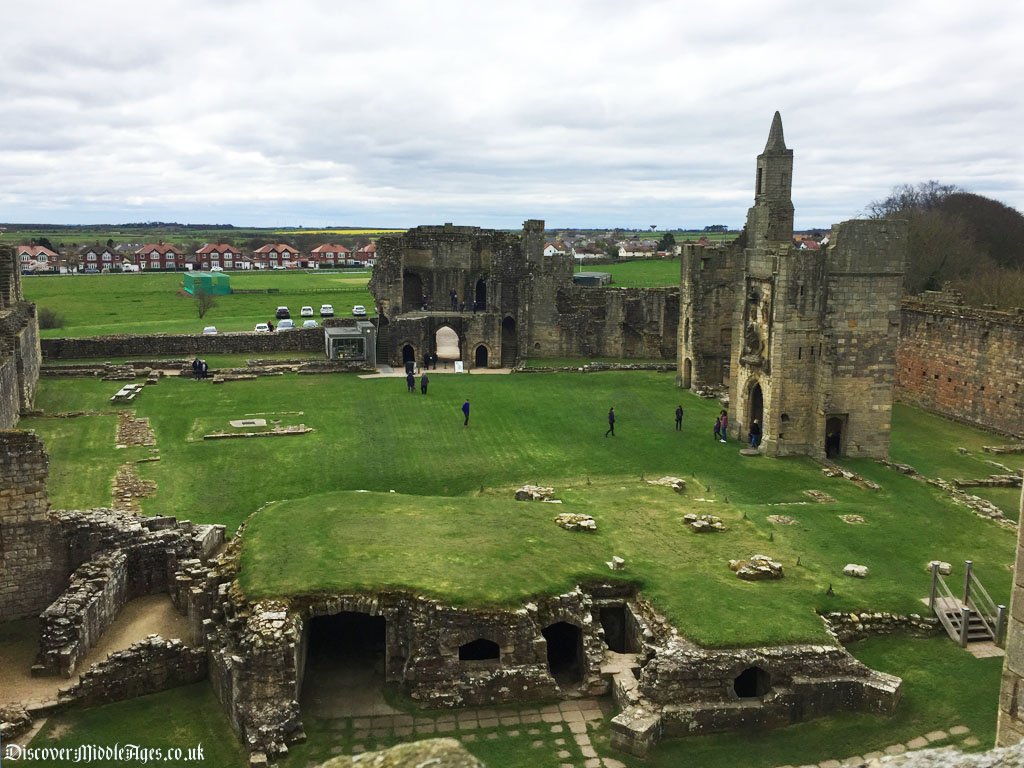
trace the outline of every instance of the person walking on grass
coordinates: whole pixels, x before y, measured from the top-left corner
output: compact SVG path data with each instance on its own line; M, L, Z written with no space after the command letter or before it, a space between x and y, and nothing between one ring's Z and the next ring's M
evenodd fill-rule
M421 374L420 381L420 386L421 394L426 395L428 387L429 379L427 374L424 368L424 372Z
M675 427L676 431L681 431L684 412L683 408L680 403L677 407L675 411Z
M750 447L756 449L759 445L761 441L762 429L758 419L753 419L749 432L749 437Z
M716 420L714 426L714 440L721 440L721 414L715 418Z
M464 415L464 426L468 426L470 414L470 402L468 398L464 402L461 409Z
M413 372L409 371L406 376L407 386L407 391L410 393L414 393L415 389L415 376Z
M720 413L720 442L724 443L727 441L728 425L728 416L726 410L722 409Z
M609 434L614 437L616 432L614 431L615 425L615 416L614 407L610 407L608 414L608 429L605 434L605 438L609 436Z

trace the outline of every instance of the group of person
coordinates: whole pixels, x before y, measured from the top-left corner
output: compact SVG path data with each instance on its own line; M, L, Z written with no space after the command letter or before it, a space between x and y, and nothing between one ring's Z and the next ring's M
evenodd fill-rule
M429 378L425 370L422 370L419 380L421 394L426 395L428 390ZM415 392L416 376L411 370L406 373L407 390L410 394Z
M714 438L722 443L727 442L729 420L727 411L723 408L717 416L714 425ZM751 448L757 448L760 444L762 436L762 430L759 420L755 418L752 422L748 434L748 441ZM607 417L608 427L605 433L605 437L614 437L616 417L614 406L609 408ZM675 410L675 431L681 431L684 414L684 409L680 403Z
M193 376L195 380L208 378L208 367L207 362L196 357L191 364Z

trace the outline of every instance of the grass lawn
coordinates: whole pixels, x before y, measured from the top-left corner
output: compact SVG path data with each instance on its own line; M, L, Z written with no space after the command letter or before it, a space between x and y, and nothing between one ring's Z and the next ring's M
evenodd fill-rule
M202 746L202 760L98 760L80 763L103 768L150 765L200 765L204 768L242 768L249 763L208 683L199 683L164 692L89 709L72 711L51 718L31 742L31 747L42 748L64 747L73 749L82 745L106 747L134 745L161 750L181 749L187 756L188 750ZM72 759L32 761L31 765L62 767L74 764Z
M64 317L62 328L41 330L42 337L85 337L112 334L199 333L205 326L214 325L222 332L251 331L256 323L273 320L277 305L289 306L296 324L300 324L299 310L302 305L311 305L316 312L323 303L333 304L337 316L347 315L355 304L362 304L373 314L374 303L367 289L369 272L258 271L230 273L232 289L237 290L278 290L272 294L234 294L216 297L216 305L200 320L194 298L181 291L182 273L111 274L59 276L25 276L21 282L25 298L36 303L40 310L52 309Z
M678 287L680 283L680 261L678 257L669 259L642 260L619 263L609 263L584 267L585 271L609 272L613 277L612 287Z
M611 372L599 374L435 375L428 396L406 394L402 378L364 380L353 376L283 376L218 386L176 378L146 389L132 405L154 425L161 461L139 465L140 475L157 483L157 495L143 502L144 512L235 525L271 501L253 520L246 543L243 585L253 595L368 588L382 584L415 589L462 604L516 604L532 594L558 592L582 579L611 577L603 563L616 553L629 564L621 576L634 581L689 637L711 646L825 639L814 609L916 611L928 585L924 564L935 557L957 564L970 558L997 603L1008 600L1015 536L953 505L935 490L867 460L851 464L883 487L870 492L844 480L825 478L810 459L741 458L736 442L722 446L708 436L717 404L677 390L671 373ZM56 507L109 504L109 481L126 451L113 451L112 416L73 419L31 418L22 423L42 433L53 454L51 490ZM116 382L44 378L37 404L46 411L107 409ZM189 439L236 417L259 416L314 428L302 436L212 442ZM774 555L787 567L782 582L749 584L734 578L725 561L759 552ZM682 527L679 519L689 510L721 515L730 530L699 537ZM524 481L554 486L563 505L515 503L511 491ZM550 522L557 512L574 510L594 515L600 527L596 534L570 534ZM691 486L685 497L641 481L667 474L685 477ZM926 438L928 423L946 423L925 415L911 429L915 443L944 451L942 443ZM872 568L867 580L844 579L841 568L852 561ZM604 438L606 405L614 403L619 415L616 438ZM828 492L837 503L814 504L803 492L812 488ZM673 410L680 401L687 411L682 434L673 431ZM466 396L473 404L471 426L464 429L459 407ZM790 515L798 524L783 527L767 521L772 514ZM848 525L839 514L863 514L866 525ZM896 417L897 443L902 433L903 409Z

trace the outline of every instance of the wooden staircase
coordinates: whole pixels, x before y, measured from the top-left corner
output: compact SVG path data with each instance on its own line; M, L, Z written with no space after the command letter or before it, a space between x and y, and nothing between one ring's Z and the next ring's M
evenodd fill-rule
M970 643L988 642L1003 645L1007 619L1007 611L1005 605L996 605L974 573L971 561L965 561L965 573L962 597L955 596L939 573L939 564L933 564L931 591L928 604L952 639L963 647Z

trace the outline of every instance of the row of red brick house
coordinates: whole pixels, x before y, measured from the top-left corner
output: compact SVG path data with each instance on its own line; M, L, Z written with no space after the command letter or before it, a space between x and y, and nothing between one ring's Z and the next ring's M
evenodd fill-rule
M151 243L126 253L113 248L97 245L79 248L72 260L48 248L36 245L17 246L16 253L24 271L66 272L70 271L153 270L234 270L302 268L313 269L346 266L373 266L376 254L376 245L372 243L354 251L341 244L323 244L304 254L286 244L267 244L248 254L231 245L222 243L206 244L191 254L185 254L178 246L162 243Z

